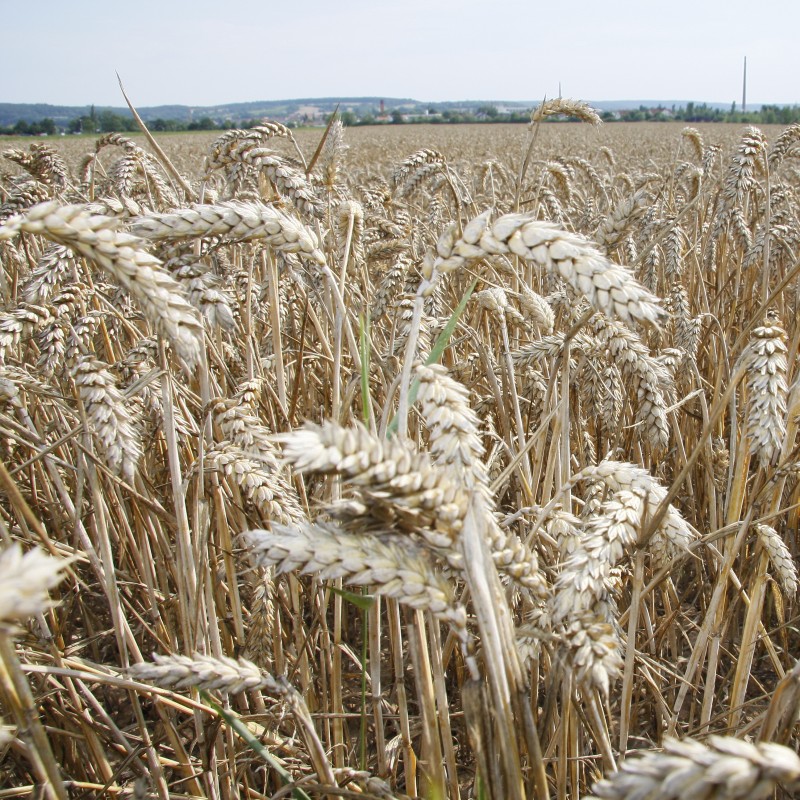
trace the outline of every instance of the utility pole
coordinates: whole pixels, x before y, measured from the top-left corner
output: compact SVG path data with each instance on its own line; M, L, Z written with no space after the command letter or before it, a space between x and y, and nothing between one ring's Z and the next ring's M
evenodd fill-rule
M747 59L745 55L744 59L743 76L742 101L742 113L746 113L746 92L747 70Z

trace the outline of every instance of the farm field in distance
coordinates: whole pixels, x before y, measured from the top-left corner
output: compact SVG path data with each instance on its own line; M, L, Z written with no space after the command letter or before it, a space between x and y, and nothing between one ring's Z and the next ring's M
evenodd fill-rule
M581 124L414 125L292 130L268 121L251 130L155 135L172 168L138 135L2 139L0 180L0 797L247 798L353 796L368 798L673 798L678 782L708 798L793 797L799 788L800 638L797 615L800 225L800 127L644 123L596 125L590 108L568 106ZM539 107L541 118L566 110L560 98Z
M348 149L343 156L345 165L392 170L399 160L424 147L438 150L452 163L471 163L489 158L504 159L514 163L520 159L528 134L527 126L518 124L413 125L362 126L345 129L345 139ZM673 157L686 124L676 123L610 123L597 128L574 124L546 124L541 129L537 157L543 159L566 153L588 158L595 156L601 147L610 147L618 158L641 170L653 159ZM217 131L205 132L155 133L155 137L179 170L196 177L210 144L221 134ZM82 156L91 149L98 136L68 136L34 139L27 137L5 137L0 141L5 147L26 147L34 140L52 145L71 165L76 165ZM725 148L733 148L744 126L700 123L694 126L710 141ZM310 158L324 131L319 128L301 128L292 133ZM765 125L760 128L769 141L773 140L785 128L777 125ZM131 138L138 143L144 144L144 136L135 133ZM11 166L7 161L2 167L7 169Z

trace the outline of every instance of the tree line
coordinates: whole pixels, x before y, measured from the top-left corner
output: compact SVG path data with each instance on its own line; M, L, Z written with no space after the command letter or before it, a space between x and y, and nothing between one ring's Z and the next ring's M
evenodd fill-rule
M641 106L637 109L629 109L616 112L602 112L601 117L606 121L682 121L694 123L703 122L723 122L743 124L778 124L789 125L800 121L800 106L763 105L758 110L748 111L738 110L735 102L728 110L702 103L698 104L690 102L685 106L668 108L663 106L653 107Z
M106 110L96 112L93 106L88 114L72 119L64 126L60 126L50 117L36 122L18 121L12 126L0 126L0 135L20 136L33 135L54 135L63 132L71 134L99 134L113 132L134 132L139 129L132 116L122 115ZM185 120L156 118L147 121L148 128L153 131L188 131L225 130L237 127L254 127L260 124L262 120L255 119L235 121L229 120L217 121L207 115L194 120Z
M800 106L763 105L758 111L738 111L735 103L727 110L705 104L689 103L685 106L668 108L661 106L601 112L601 118L607 122L671 121L698 122L723 122L745 124L779 124L788 125L800 122ZM396 108L381 116L377 111L360 115L348 110L338 114L347 127L364 125L389 124L521 123L530 121L530 112L526 110L503 111L491 104L484 104L472 109L438 111L434 106L421 113L408 113ZM108 110L98 112L92 107L90 113L73 119L62 128L51 117L35 122L18 121L12 126L0 126L0 135L20 136L31 135L54 135L63 132L74 134L97 134L113 132L130 132L138 130L134 117L121 115ZM205 131L255 127L261 123L260 119L238 120L215 120L207 115L190 121L158 118L149 120L147 124L151 131ZM306 118L300 121L289 121L290 128L301 124L313 124L314 120Z

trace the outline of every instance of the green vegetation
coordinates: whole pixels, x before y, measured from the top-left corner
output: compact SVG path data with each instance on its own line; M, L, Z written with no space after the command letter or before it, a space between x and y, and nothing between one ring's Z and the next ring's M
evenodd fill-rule
M604 121L625 121L629 122L646 121L683 121L692 123L705 122L723 122L743 124L778 124L789 125L800 121L800 106L762 105L759 110L746 112L738 111L734 102L728 111L705 103L699 104L689 102L686 106L666 108L662 106L654 107L641 106L637 109L632 109L615 112L606 111L601 115Z
M39 122L29 123L23 120L19 120L12 126L0 128L0 134L5 135L19 136L32 135L51 135L57 133L57 129L53 120L48 117Z
M364 99L338 112L346 127L382 124L525 123L530 122L530 109L520 106L506 107L484 102L423 104L412 101L397 101L396 105ZM763 105L757 110L745 112L738 110L735 102L728 110L704 103L688 102L685 106L641 105L637 108L600 112L605 122L684 121L688 123L723 122L742 124L792 124L800 121L800 106ZM37 118L35 122L23 118L21 109L38 109L38 106L12 106L0 104L3 108L0 120L6 119L7 125L0 124L0 135L53 135L58 133L83 134L135 131L138 127L129 112L104 109L97 111L91 106L88 113L67 119L63 116ZM224 130L235 128L251 128L259 125L264 115L236 115L233 107L198 109L204 113L195 119L191 111L179 106L165 106L163 116L142 115L151 130L162 132ZM330 105L330 101L300 101L276 106L266 115L291 127L324 124L330 113L311 103ZM21 117L12 123L8 116L14 108ZM546 122L563 121L564 117L554 117ZM243 106L255 108L256 104L239 104ZM302 109L316 109L316 113Z

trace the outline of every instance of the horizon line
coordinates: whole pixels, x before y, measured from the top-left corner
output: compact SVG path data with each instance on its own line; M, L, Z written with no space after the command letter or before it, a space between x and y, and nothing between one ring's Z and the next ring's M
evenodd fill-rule
M291 97L272 99L241 100L205 103L167 102L134 104L136 108L157 108L174 106L188 108L211 108L262 103L269 104L300 102L339 102L375 100L413 102L418 104L489 103L500 103L527 106L538 106L543 100L512 100L500 98L464 98L441 100L418 99L413 97L403 97L369 94L367 95L337 95L310 97ZM660 98L644 97L640 98L603 99L583 100L579 98L572 98L590 104L623 103L642 104L646 103L666 105L697 103L723 106L740 104L735 100L726 101L690 98ZM116 104L92 102L79 103L69 102L35 101L17 102L0 99L0 104L4 105L69 107L80 108L95 106L118 108L125 108L124 98ZM787 102L779 101L765 102L750 100L747 106L779 105L792 107L800 105L800 101Z

